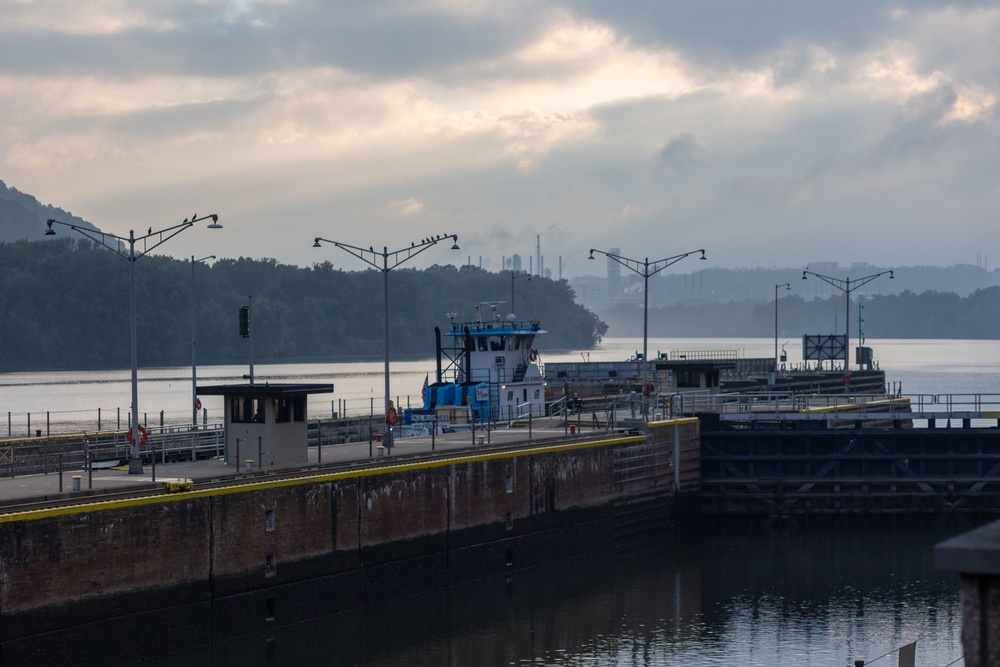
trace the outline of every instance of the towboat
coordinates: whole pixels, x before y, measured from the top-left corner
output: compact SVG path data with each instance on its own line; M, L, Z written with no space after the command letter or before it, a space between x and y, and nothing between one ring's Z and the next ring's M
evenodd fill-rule
M473 321L463 322L456 321L456 314L450 312L451 328L443 334L439 327L435 328L436 352L436 380L425 387L423 409L406 411L407 421L414 425L418 422L432 420L439 424L449 424L452 428L478 421L516 421L546 413L544 364L535 345L536 337L546 333L537 320L519 321L513 313L502 318L497 308L502 302L481 302L475 306L476 315ZM482 314L481 307L489 306L490 314Z

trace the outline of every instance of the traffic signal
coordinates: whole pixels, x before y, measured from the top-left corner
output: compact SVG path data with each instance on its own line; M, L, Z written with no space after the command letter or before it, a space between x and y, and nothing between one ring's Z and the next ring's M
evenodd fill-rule
M242 337L247 338L250 334L250 311L249 306L242 306L239 311L239 332Z

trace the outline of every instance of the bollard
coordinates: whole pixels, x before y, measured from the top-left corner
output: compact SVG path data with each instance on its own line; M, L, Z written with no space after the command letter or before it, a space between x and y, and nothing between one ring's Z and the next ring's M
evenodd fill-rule
M81 481L82 477L79 475L74 475L72 478L72 487L73 491L81 491Z
M478 435L478 445L482 447L485 443L485 436L480 435L479 437Z
M576 425L572 424L570 425L569 426L569 434L571 435L575 435L576 433Z
M247 459L245 462L245 470L248 471L252 471L253 469L253 465L254 461L251 459Z
M376 449L377 449L377 457L381 459L384 455L385 449L384 445L378 445Z

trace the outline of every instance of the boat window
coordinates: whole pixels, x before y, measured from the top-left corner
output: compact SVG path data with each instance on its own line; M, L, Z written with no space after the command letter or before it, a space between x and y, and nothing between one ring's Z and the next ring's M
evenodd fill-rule
M534 400L538 400L540 397L540 391L539 389L535 389L534 392Z
M487 339L484 337L478 337L477 341L478 351L487 351Z
M490 350L493 351L503 351L505 348L505 336L492 336L489 338Z
M513 402L514 398L513 394L513 390L509 390L507 396L507 402L509 403Z
M292 399L293 417L293 421L301 422L306 420L306 411L307 401L306 397L297 397Z

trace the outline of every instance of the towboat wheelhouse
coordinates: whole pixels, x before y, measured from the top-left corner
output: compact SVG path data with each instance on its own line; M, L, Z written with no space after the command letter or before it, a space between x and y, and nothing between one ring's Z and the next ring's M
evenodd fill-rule
M424 409L434 409L451 406L466 407L479 420L492 419L506 421L544 415L546 411L544 369L540 356L534 345L536 336L546 333L537 321L519 322L513 314L502 319L496 311L497 303L490 303L492 314L484 322L478 315L474 322L456 322L453 315L450 330L443 335L450 341L443 345L441 330L435 327L437 355L436 381L425 394ZM475 309L479 313L480 303Z

